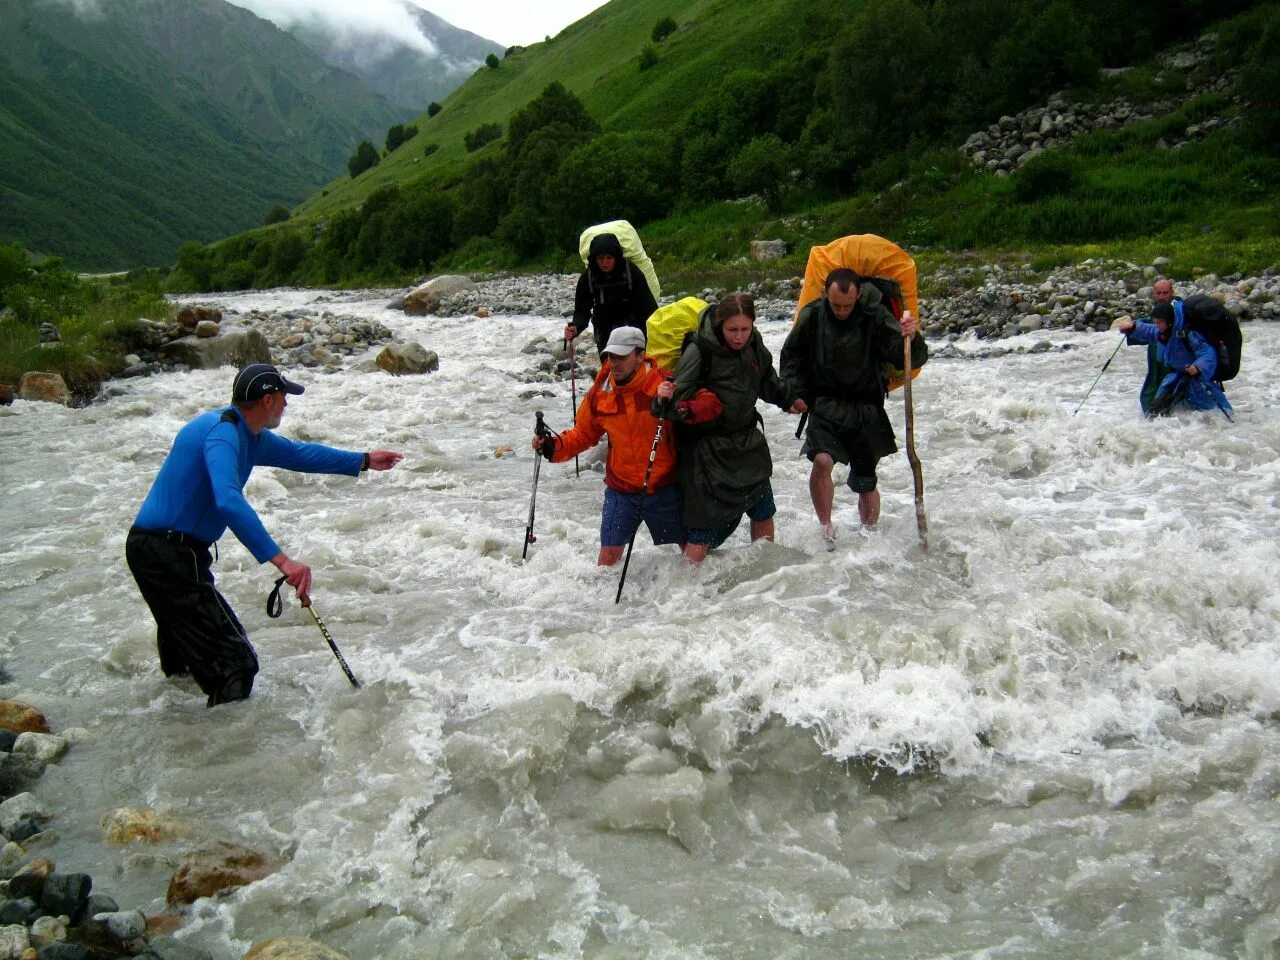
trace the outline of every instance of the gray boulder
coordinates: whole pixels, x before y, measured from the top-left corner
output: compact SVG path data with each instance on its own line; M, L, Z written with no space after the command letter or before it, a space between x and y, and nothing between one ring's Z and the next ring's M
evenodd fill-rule
M233 366L238 367L257 362L272 363L269 345L264 335L256 329L248 328L224 327L218 336L207 338L192 336L185 336L164 345L163 352L173 362L181 363L193 369L215 369L222 366Z
M433 351L428 350L415 342L388 345L377 355L376 362L378 367L394 375L419 374L433 372L439 369L438 355Z

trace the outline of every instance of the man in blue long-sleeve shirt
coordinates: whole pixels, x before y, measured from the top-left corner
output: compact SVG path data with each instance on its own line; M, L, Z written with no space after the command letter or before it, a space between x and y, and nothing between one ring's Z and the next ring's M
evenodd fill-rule
M157 623L157 642L162 670L167 676L190 674L208 696L208 706L248 698L258 669L257 656L232 608L214 586L210 548L229 527L257 561L273 563L305 604L311 587L311 567L288 557L272 538L242 493L254 465L273 466L302 472L358 474L364 470L388 470L400 461L403 455L389 450L345 451L318 444L294 442L274 434L287 406L287 396L302 394L305 388L288 380L269 364L252 364L239 371L232 389L232 406L201 414L181 429L138 514L126 542L126 561Z

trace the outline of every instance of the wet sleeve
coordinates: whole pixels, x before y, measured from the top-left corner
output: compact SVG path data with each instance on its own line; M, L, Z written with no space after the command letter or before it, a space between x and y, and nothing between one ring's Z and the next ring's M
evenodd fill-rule
M1207 381L1212 381L1215 377L1218 364L1218 357L1217 350L1203 337L1194 333L1189 339L1194 353L1194 363L1200 375Z
M590 403L592 394L589 390L577 410L574 427L561 433L556 443L551 460L557 463L570 459L598 443L604 434L604 430L592 413Z
M258 562L265 562L282 551L268 533L258 516L244 496L239 474L239 437L232 426L230 432L215 428L205 439L203 453L213 492L215 508L224 523L244 545Z
M1158 342L1158 328L1152 323L1137 320L1133 329L1125 334L1128 345L1143 344L1152 344Z
M812 314L808 311L802 310L784 342L780 358L779 372L793 397L808 395L810 387L805 374L809 327Z
M782 381L775 370L771 354L768 349L761 345L759 361L763 373L759 390L759 397L767 403L775 405L784 410L788 409L795 398L788 388L788 384Z
M297 472L359 475L364 453L337 449L320 444L296 442L280 436L268 430L259 433L256 464L292 470Z

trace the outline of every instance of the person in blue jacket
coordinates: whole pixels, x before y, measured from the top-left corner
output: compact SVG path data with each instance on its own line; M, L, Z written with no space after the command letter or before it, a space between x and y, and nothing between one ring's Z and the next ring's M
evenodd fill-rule
M1148 417L1168 414L1180 407L1202 410L1220 409L1229 416L1232 410L1219 383L1214 380L1218 365L1218 351L1199 333L1186 325L1180 301L1158 303L1152 308L1151 323L1123 319L1116 328L1125 333L1130 343L1157 344L1160 361L1171 370L1161 381L1155 397L1146 412Z
M311 567L290 557L278 546L242 493L255 464L303 472L357 475L364 470L388 470L402 460L402 454L382 449L362 453L289 440L272 432L281 422L290 395L301 395L305 388L286 379L273 365L258 363L240 369L233 384L231 406L202 413L180 430L125 540L127 564L157 624L157 643L161 668L166 676L191 675L208 698L208 706L249 698L258 668L257 656L231 606L214 586L210 548L229 527L258 562L272 562L306 604L312 581Z

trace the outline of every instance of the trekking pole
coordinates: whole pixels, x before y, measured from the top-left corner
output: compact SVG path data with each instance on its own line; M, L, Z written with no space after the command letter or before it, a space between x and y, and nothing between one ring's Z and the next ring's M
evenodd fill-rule
M914 441L914 421L912 391L911 337L904 337L904 398L906 447L908 460L912 470L914 485L914 499L918 533L923 551L928 552L927 521L924 509L923 497L924 493L921 463L916 453Z
M1202 374L1197 373L1197 379L1199 379L1202 385L1214 400L1218 408L1223 414L1229 422L1234 423L1234 420L1222 402L1218 400L1217 394L1214 393L1209 382L1205 380Z
M353 688L359 688L360 684L352 672L311 601L308 596L301 601L303 606L310 612L322 634L336 658L340 666Z
M1091 394L1119 350L1127 342L1128 336L1127 332L1122 332L1122 339L1113 352L1104 364L1099 373L1082 399L1073 412L1073 417L1076 415ZM1120 323L1132 319L1129 315L1124 315L1113 321L1110 328L1114 331L1118 329Z
M533 532L536 503L536 494L538 483L541 463L545 455L542 450L536 450L535 455L535 462L531 498L522 554L522 562L527 556L528 545L537 541ZM535 436L542 437L547 437L551 435L551 431L545 425L542 412L538 410L535 414L536 419L535 428Z
M619 603L625 582L636 534L643 519L644 501L647 496L649 483L657 452L662 435L666 417L659 417L658 423L643 481L638 521L629 541L617 591L615 598L615 604Z
M571 413L570 418L571 424L576 418L577 407L576 396L576 367L574 343L573 338L566 338L566 344L569 355L571 380ZM575 478L580 477L579 457L575 454Z
M1073 416L1078 413L1080 409L1091 394L1093 390L1120 349L1125 343L1127 339L1123 338L1105 363L1091 386L1073 412Z
M300 598L301 605L311 613L324 638L338 661L344 673L354 688L359 688L360 684L352 672L324 623L312 604L310 597ZM281 617L283 607L283 601L280 595L281 586L286 582L286 577L282 576L275 580L275 586L268 598L267 605L267 615L273 619Z

